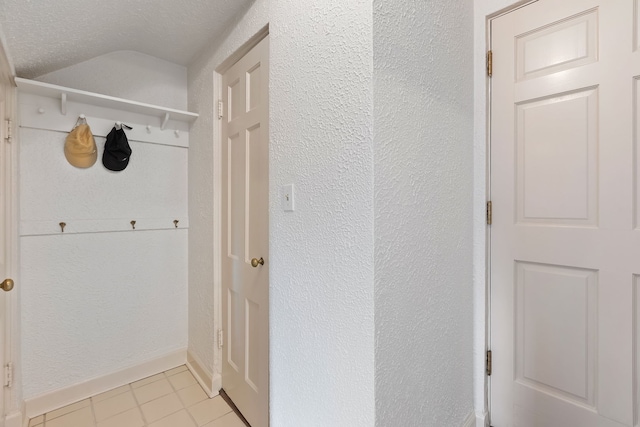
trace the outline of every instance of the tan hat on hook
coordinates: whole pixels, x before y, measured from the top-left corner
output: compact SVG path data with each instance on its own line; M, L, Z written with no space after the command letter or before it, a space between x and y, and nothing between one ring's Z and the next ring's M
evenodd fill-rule
M92 166L97 160L97 147L93 136L89 126L84 119L79 119L85 121L85 123L79 124L70 132L65 141L64 150L65 156L68 162L72 165L79 168L87 168Z

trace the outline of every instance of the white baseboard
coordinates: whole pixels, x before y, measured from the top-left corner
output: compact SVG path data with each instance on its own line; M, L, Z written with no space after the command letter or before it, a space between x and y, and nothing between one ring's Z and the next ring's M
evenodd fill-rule
M475 413L473 411L472 413L468 415L463 424L462 427L475 427L476 419Z
M210 370L206 368L199 358L189 351L187 354L187 366L198 382L203 388L210 398L218 395L220 387L216 387L213 380L213 376Z
M219 394L219 390L222 389L222 377L220 374L216 374L213 378L213 388L215 395L218 395Z
M90 397L147 377L173 368L186 363L187 353L185 348L148 361L119 371L40 395L26 400L26 414L29 419Z
M27 426L28 418L23 416L23 413L20 411L16 411L6 415L5 421L5 427L22 427Z
M488 413L484 412L485 413L476 413L475 416L475 427L488 427Z

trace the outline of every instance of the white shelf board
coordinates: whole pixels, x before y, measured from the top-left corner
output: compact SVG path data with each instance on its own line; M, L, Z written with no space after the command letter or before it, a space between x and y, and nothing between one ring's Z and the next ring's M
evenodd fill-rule
M21 92L53 98L62 100L64 93L66 96L66 100L125 111L139 114L154 115L163 118L168 114L171 119L190 123L195 121L200 116L196 113L188 112L129 100L96 93L79 90L32 80L16 77L15 81L18 88Z

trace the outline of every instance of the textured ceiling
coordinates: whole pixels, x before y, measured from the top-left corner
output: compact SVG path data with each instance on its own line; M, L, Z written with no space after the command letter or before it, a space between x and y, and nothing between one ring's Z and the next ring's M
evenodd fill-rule
M4 33L8 49L19 77L31 78L114 51L123 50L133 50L186 66L203 47L222 32L234 16L254 0L48 0L0 0L0 27Z

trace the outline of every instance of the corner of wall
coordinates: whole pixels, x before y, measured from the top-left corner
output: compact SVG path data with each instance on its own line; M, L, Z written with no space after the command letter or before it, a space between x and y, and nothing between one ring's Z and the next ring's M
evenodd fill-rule
M221 376L217 374L215 375L208 369L206 367L196 355L189 351L187 353L187 366L209 397L213 397L218 395L218 391L222 388L221 380Z

